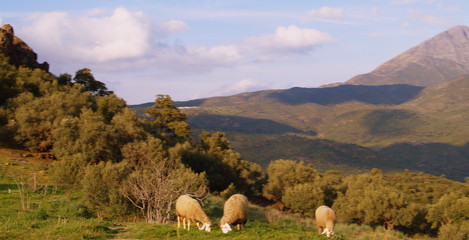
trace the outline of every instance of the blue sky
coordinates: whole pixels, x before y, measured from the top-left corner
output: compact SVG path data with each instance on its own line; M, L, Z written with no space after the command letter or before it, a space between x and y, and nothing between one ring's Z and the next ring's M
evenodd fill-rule
M55 74L67 73L74 74L78 69L90 68L97 79L103 82L120 97L124 98L129 104L134 104L154 101L156 94L168 94L175 100L187 100L205 97L230 95L244 92L268 89L284 89L294 87L316 87L326 84L346 81L353 76L371 71L379 65L427 39L456 25L469 25L469 0L396 0L330 1L322 0L261 1L229 0L212 1L140 0L129 1L121 0L41 1L25 0L17 2L0 0L0 24L12 24L16 34L38 53L40 61L48 61L51 67L50 71Z

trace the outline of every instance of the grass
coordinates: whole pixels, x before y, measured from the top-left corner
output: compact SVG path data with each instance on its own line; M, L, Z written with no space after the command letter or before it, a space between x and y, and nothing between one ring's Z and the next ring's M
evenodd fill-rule
M328 239L380 240L386 237L390 240L406 238L399 232L385 232L380 228L375 229L365 226L338 224L336 228L337 237L333 238L327 238L316 233L314 219L295 214L287 213L270 208L266 208L253 205L250 206L250 217L245 229L241 231L234 230L227 234L223 234L217 225L222 213L223 199L211 195L205 200L204 209L212 221L212 232L209 233L195 229L188 231L182 229L178 230L175 223L161 224L153 224L140 221L118 220L98 220L86 207L82 202L79 192L75 192L67 197L65 193L49 186L46 191L35 191L29 190L30 207L25 209L22 206L18 186L11 176L26 180L30 179L33 173L45 171L46 167L41 160L32 159L27 163L7 166L12 172L2 168L0 172L0 240L21 239L59 239L63 240L90 239L184 239L190 240L231 239L235 240L266 239L272 240L289 239L311 239L315 240ZM0 155L0 164L16 162L10 156ZM37 175L42 178L37 181L44 185L47 176Z
M228 234L223 234L216 224L221 214L221 205L223 201L217 197L210 197L205 207L213 223L212 232L208 233L194 228L190 232L182 229L178 230L175 223L165 224L154 224L143 222L134 222L114 220L106 221L95 219L92 214L87 213L79 198L67 199L64 193L49 194L44 202L39 207L37 197L32 199L33 204L30 209L22 209L19 199L19 191L13 181L7 177L1 177L0 182L0 201L2 205L0 217L0 239L90 239L275 239L325 239L316 233L311 219L304 219L300 221L300 217L286 215L273 209L269 210L253 205L250 210L251 217L244 230L240 231L234 230Z

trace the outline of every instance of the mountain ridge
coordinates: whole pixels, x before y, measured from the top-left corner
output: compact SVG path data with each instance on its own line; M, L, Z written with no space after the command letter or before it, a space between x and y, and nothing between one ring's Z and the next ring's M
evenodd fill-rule
M435 85L462 75L469 74L469 26L455 26L411 48L379 66L371 72L355 76L344 83L347 84L378 85L389 84L406 84L418 86L428 86Z
M326 167L339 167L347 169L362 169L367 163L360 162L360 152L368 151L369 166L376 166L389 170L396 168L427 172L437 175L445 174L449 178L461 181L469 174L467 147L469 139L469 94L469 27L456 26L414 47L385 63L370 73L364 75L380 78L367 85L362 82L346 82L333 86L314 88L294 88L279 90L268 90L244 93L223 97L217 97L175 102L175 106L180 107L188 116L188 122L196 133L202 130L225 131L237 150L250 161L266 164L266 160L273 160L271 154L281 150L283 158L299 160ZM442 50L428 50L443 44ZM319 155L309 151L314 148L321 152ZM144 104L137 107L142 113ZM332 159L328 164L327 158Z

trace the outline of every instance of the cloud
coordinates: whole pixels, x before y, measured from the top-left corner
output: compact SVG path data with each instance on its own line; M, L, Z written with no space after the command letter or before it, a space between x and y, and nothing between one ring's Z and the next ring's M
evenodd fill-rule
M131 12L124 8L116 8L110 16L93 17L93 15L75 16L71 16L67 13L61 12L35 13L30 18L32 24L21 30L21 34L27 41L38 48L38 50L59 59L67 61L71 60L83 62L104 62L119 59L142 57L150 48L150 22L142 12Z
M143 65L150 66L159 66L159 72L166 73L181 74L183 75L189 73L203 73L212 71L214 68L225 67L230 67L236 65L243 57L235 45L221 45L212 47L198 46L191 46L177 45L175 46L162 47L154 49L154 52L151 58L146 59L147 63Z
M418 2L418 0L393 0L395 1L391 1L390 4L393 5L405 5L412 4Z
M325 44L336 43L335 39L327 33L309 28L300 28L294 25L291 25L287 27L281 26L277 28L274 34L265 35L251 38L246 40L247 46L251 51L267 55L290 54L304 54L309 52L314 49L314 47Z
M260 90L268 88L269 87L265 84L256 82L254 80L250 79L243 79L230 85L226 85L215 91L210 94L212 96L225 96L232 95L244 92L251 92Z
M424 12L416 10L410 10L408 11L410 19L421 22L431 25L436 26L444 26L449 24L449 22L447 19L433 15L424 13Z
M177 20L169 20L171 21L157 23L156 25L157 27L159 32L164 34L165 36L170 35L174 33L180 32L184 32L188 30L189 28L187 24L185 22Z
M141 11L132 11L125 8L116 8L111 11L97 8L89 10L80 14L73 14L66 12L42 12L30 14L27 25L18 30L18 35L30 45L41 57L41 61L47 61L51 64L53 72L68 72L77 70L84 67L90 67L97 71L126 71L130 70L149 71L165 75L186 75L192 73L205 73L210 72L217 68L228 68L243 64L259 61L270 61L308 53L318 46L335 42L334 38L327 33L309 28L301 28L294 25L277 27L275 33L249 38L237 43L229 43L221 45L205 46L185 44L180 40L169 42L169 38L178 32L189 31L189 26L182 20L156 21L151 18ZM327 14L325 9L322 14Z
M437 2L437 0L394 0L389 3L392 5L407 5L416 3L421 2L428 4L433 4Z
M339 8L335 8L324 6L326 7L323 7L318 10L311 10L308 14L308 16L313 17L323 18L328 19L340 19L344 17L344 13L343 9Z
M155 69L161 72L173 72L179 74L190 72L207 72L216 67L225 67L233 64L242 57L235 45L205 46L186 46L179 43L167 44L167 37L179 32L188 31L189 27L185 22L177 20L155 22L141 11L131 11L125 8L116 8L111 13L100 9L92 9L81 15L74 15L64 12L57 12L35 13L28 17L31 24L21 29L19 35L45 59L54 65L66 64L92 66L98 70L113 71L136 69Z

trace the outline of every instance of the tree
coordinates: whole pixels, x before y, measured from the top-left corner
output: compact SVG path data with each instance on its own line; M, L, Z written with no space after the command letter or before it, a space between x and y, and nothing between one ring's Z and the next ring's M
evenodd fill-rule
M76 154L81 154L88 163L97 163L101 161L112 161L117 162L121 160L120 148L123 144L117 142L111 125L106 124L104 118L91 110L83 108L79 117L63 118L58 127L54 130L53 135L56 140L54 144L53 153L59 158L66 156L72 156Z
M271 162L268 167L267 172L268 180L266 185L264 185L263 196L271 200L281 202L287 188L292 187L296 185L305 183L312 182L319 180L319 175L316 169L311 165L306 165L302 162L298 162L291 160L287 160L279 159Z
M80 154L76 154L72 156L65 156L59 160L52 163L49 169L49 175L53 183L54 183L58 186L64 187L66 191L68 196L70 196L71 190L76 190L82 188L81 181L83 178L85 168L88 164L85 158Z
M83 197L88 208L95 210L99 219L118 217L124 216L130 209L129 203L122 193L122 186L132 169L128 166L126 162L114 163L108 161L93 165L88 165L85 169L83 179L81 183L83 187Z
M96 98L96 106L97 104L96 112L102 116L103 116L106 123L110 123L113 117L117 114L121 112L125 109L128 108L126 103L123 99L119 98L114 94L110 94L105 96L100 96Z
M343 177L339 171L333 170L329 170L324 173L320 174L320 185L322 190L324 194L324 204L328 206L332 206L334 202L337 198L338 197L338 193L343 189L341 189L342 187Z
M469 197L465 196L465 194L461 192L452 192L443 196L434 204L430 208L428 212L427 218L432 224L432 228L437 228L445 224L458 223L465 221L469 221Z
M168 221L171 217L173 206L178 197L183 194L190 194L199 197L204 197L207 193L205 173L198 174L193 172L182 164L180 159L166 151L161 140L151 137L145 142L139 142L131 143L124 147L123 152L126 161L134 163L134 170L129 177L124 183L124 193L126 198L136 207L141 210L143 216L148 222L163 223ZM139 159L135 159L137 155Z
M301 211L303 213L307 213L313 216L316 208L324 204L324 194L318 183L308 182L307 183L303 183L290 186L285 188L285 192L282 197L282 201L288 208Z
M85 68L76 72L75 76L72 81L76 84L78 84L82 85L84 90L90 92L94 95L99 96L106 96L112 94L113 92L108 90L105 84L95 79L90 69L86 68Z
M362 223L372 225L382 225L386 230L393 229L396 225L405 226L403 227L412 225L414 219L418 212L416 204L410 203L404 193L391 186L385 180L381 170L377 169L372 169L370 174L351 176L344 182L347 186L345 193L339 195L333 206L341 220L348 222Z
M2 106L8 99L13 97L17 94L18 94L17 90L15 88L15 82L16 68L8 63L8 58L2 54L0 54L0 106Z
M168 140L173 139L177 140L173 144L177 142L182 142L190 140L190 130L189 126L186 121L187 116L176 107L173 105L173 101L169 95L157 95L157 97L154 105L146 109L146 112L149 117L153 118L151 124L156 133L157 134Z
M464 221L460 223L448 223L441 226L438 232L438 240L468 240L469 238L469 221Z
M224 133L220 132L211 133L204 131L200 134L200 144L193 149L187 148L182 155L182 161L196 172L200 173L205 172L209 181L210 191L222 192L229 187L234 188L239 192L252 196L255 195L260 195L262 184L264 184L265 176L263 169L258 164L246 161L241 159L241 155L231 148L230 144Z
M33 151L49 151L55 142L52 132L56 129L63 118L76 117L80 115L82 108L92 107L92 103L89 94L81 92L80 88L68 88L67 91L56 91L41 97L34 97L29 93L23 93L17 97L17 101L18 107L14 114L15 123L11 127L17 130L16 140L24 144Z

